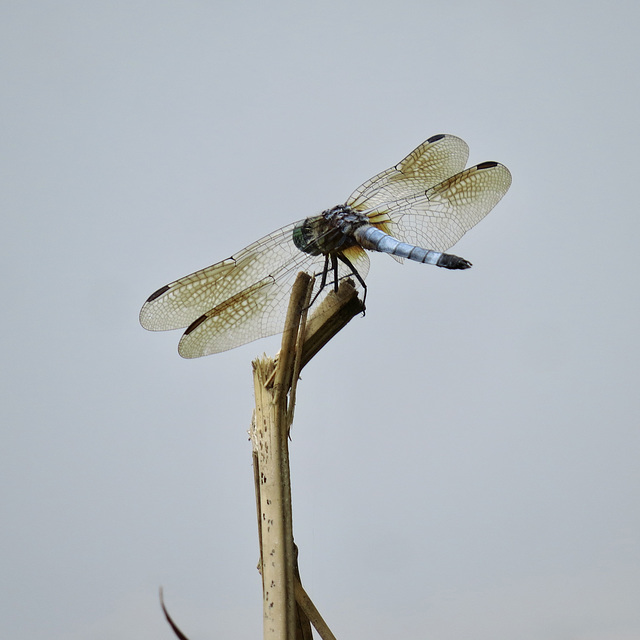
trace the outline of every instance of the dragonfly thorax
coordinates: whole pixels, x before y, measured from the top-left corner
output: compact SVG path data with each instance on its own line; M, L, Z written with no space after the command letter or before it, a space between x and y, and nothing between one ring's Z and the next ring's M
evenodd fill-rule
M370 223L366 215L352 209L346 205L339 205L324 211L320 215L307 218L294 227L292 235L295 246L303 252L314 255L338 253L357 244L354 234L356 229Z

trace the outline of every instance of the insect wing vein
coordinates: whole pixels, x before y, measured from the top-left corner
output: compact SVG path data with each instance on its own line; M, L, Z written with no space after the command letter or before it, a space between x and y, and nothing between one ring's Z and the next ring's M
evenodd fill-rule
M361 211L416 194L421 193L464 169L469 153L467 144L461 139L455 136L441 134L430 138L419 146L398 164L378 174L366 182L349 197L346 204L355 209Z
M165 291L156 298L154 293L143 306L140 313L140 321L143 327L150 330L168 330L186 327L202 315L271 273L276 271L289 262L300 253L292 242L292 230L297 223L292 223L253 243L230 258L184 277L164 287Z
M366 212L370 218L384 220L384 229L399 240L438 251L445 251L455 244L463 235L489 213L509 189L511 182L511 175L507 168L498 163L489 162L474 166L451 177L421 194L402 199Z

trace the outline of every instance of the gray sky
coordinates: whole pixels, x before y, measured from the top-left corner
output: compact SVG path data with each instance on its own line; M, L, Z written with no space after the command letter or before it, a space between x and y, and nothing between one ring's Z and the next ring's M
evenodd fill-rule
M482 640L636 640L640 635L640 474L638 236L638 2L324 2L320 5L287 2L2 2L0 9L2 277L2 504L1 637L32 640L147 640L172 637L158 607L157 588L163 584L169 609L190 638L258 638L261 633L261 596L248 428L253 404L250 360L278 351L277 337L196 361L184 361L175 352L180 333L148 334L137 323L138 308L152 291L178 277L222 259L276 228L344 201L354 188L438 132L456 134L470 143L470 163L496 159L511 168L514 183L506 197L453 251L475 263L469 272L450 272L373 254L366 318L356 318L303 372L291 447L295 530L304 584L338 638Z

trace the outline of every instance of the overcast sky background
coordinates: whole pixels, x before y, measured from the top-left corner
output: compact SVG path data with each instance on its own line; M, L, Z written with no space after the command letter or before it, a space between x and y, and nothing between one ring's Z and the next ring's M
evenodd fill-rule
M0 4L2 280L2 382L0 637L21 640L154 640L173 637L159 610L157 590L163 584L168 607L190 639L262 637L261 596L250 446L247 435L253 404L251 359L279 349L276 337L215 356L185 362L176 352L180 332L147 333L138 325L138 309L151 292L172 280L227 257L270 231L344 201L354 188L438 132L459 135L471 145L470 164L493 159L508 165L514 181L508 196L452 251L474 262L472 270L456 273L373 254L366 317L356 317L303 372L291 447L295 532L304 584L338 638L466 640L637 640L640 636L640 474L638 199L640 5L636 1L334 2L5 2Z

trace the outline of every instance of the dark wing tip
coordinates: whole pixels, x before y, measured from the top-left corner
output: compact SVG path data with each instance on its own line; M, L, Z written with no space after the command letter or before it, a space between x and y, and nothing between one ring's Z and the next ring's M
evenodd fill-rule
M207 314L204 314L198 318L189 325L186 329L184 333L185 336L189 334L193 331L201 324L207 319Z
M476 165L476 170L481 170L491 168L498 166L499 163L494 161L486 161Z
M433 143L438 141L445 137L445 134L437 134L427 139L428 144L429 143Z
M169 285L165 285L152 294L151 295L147 300L147 303L152 301L158 298L171 288L170 287Z

